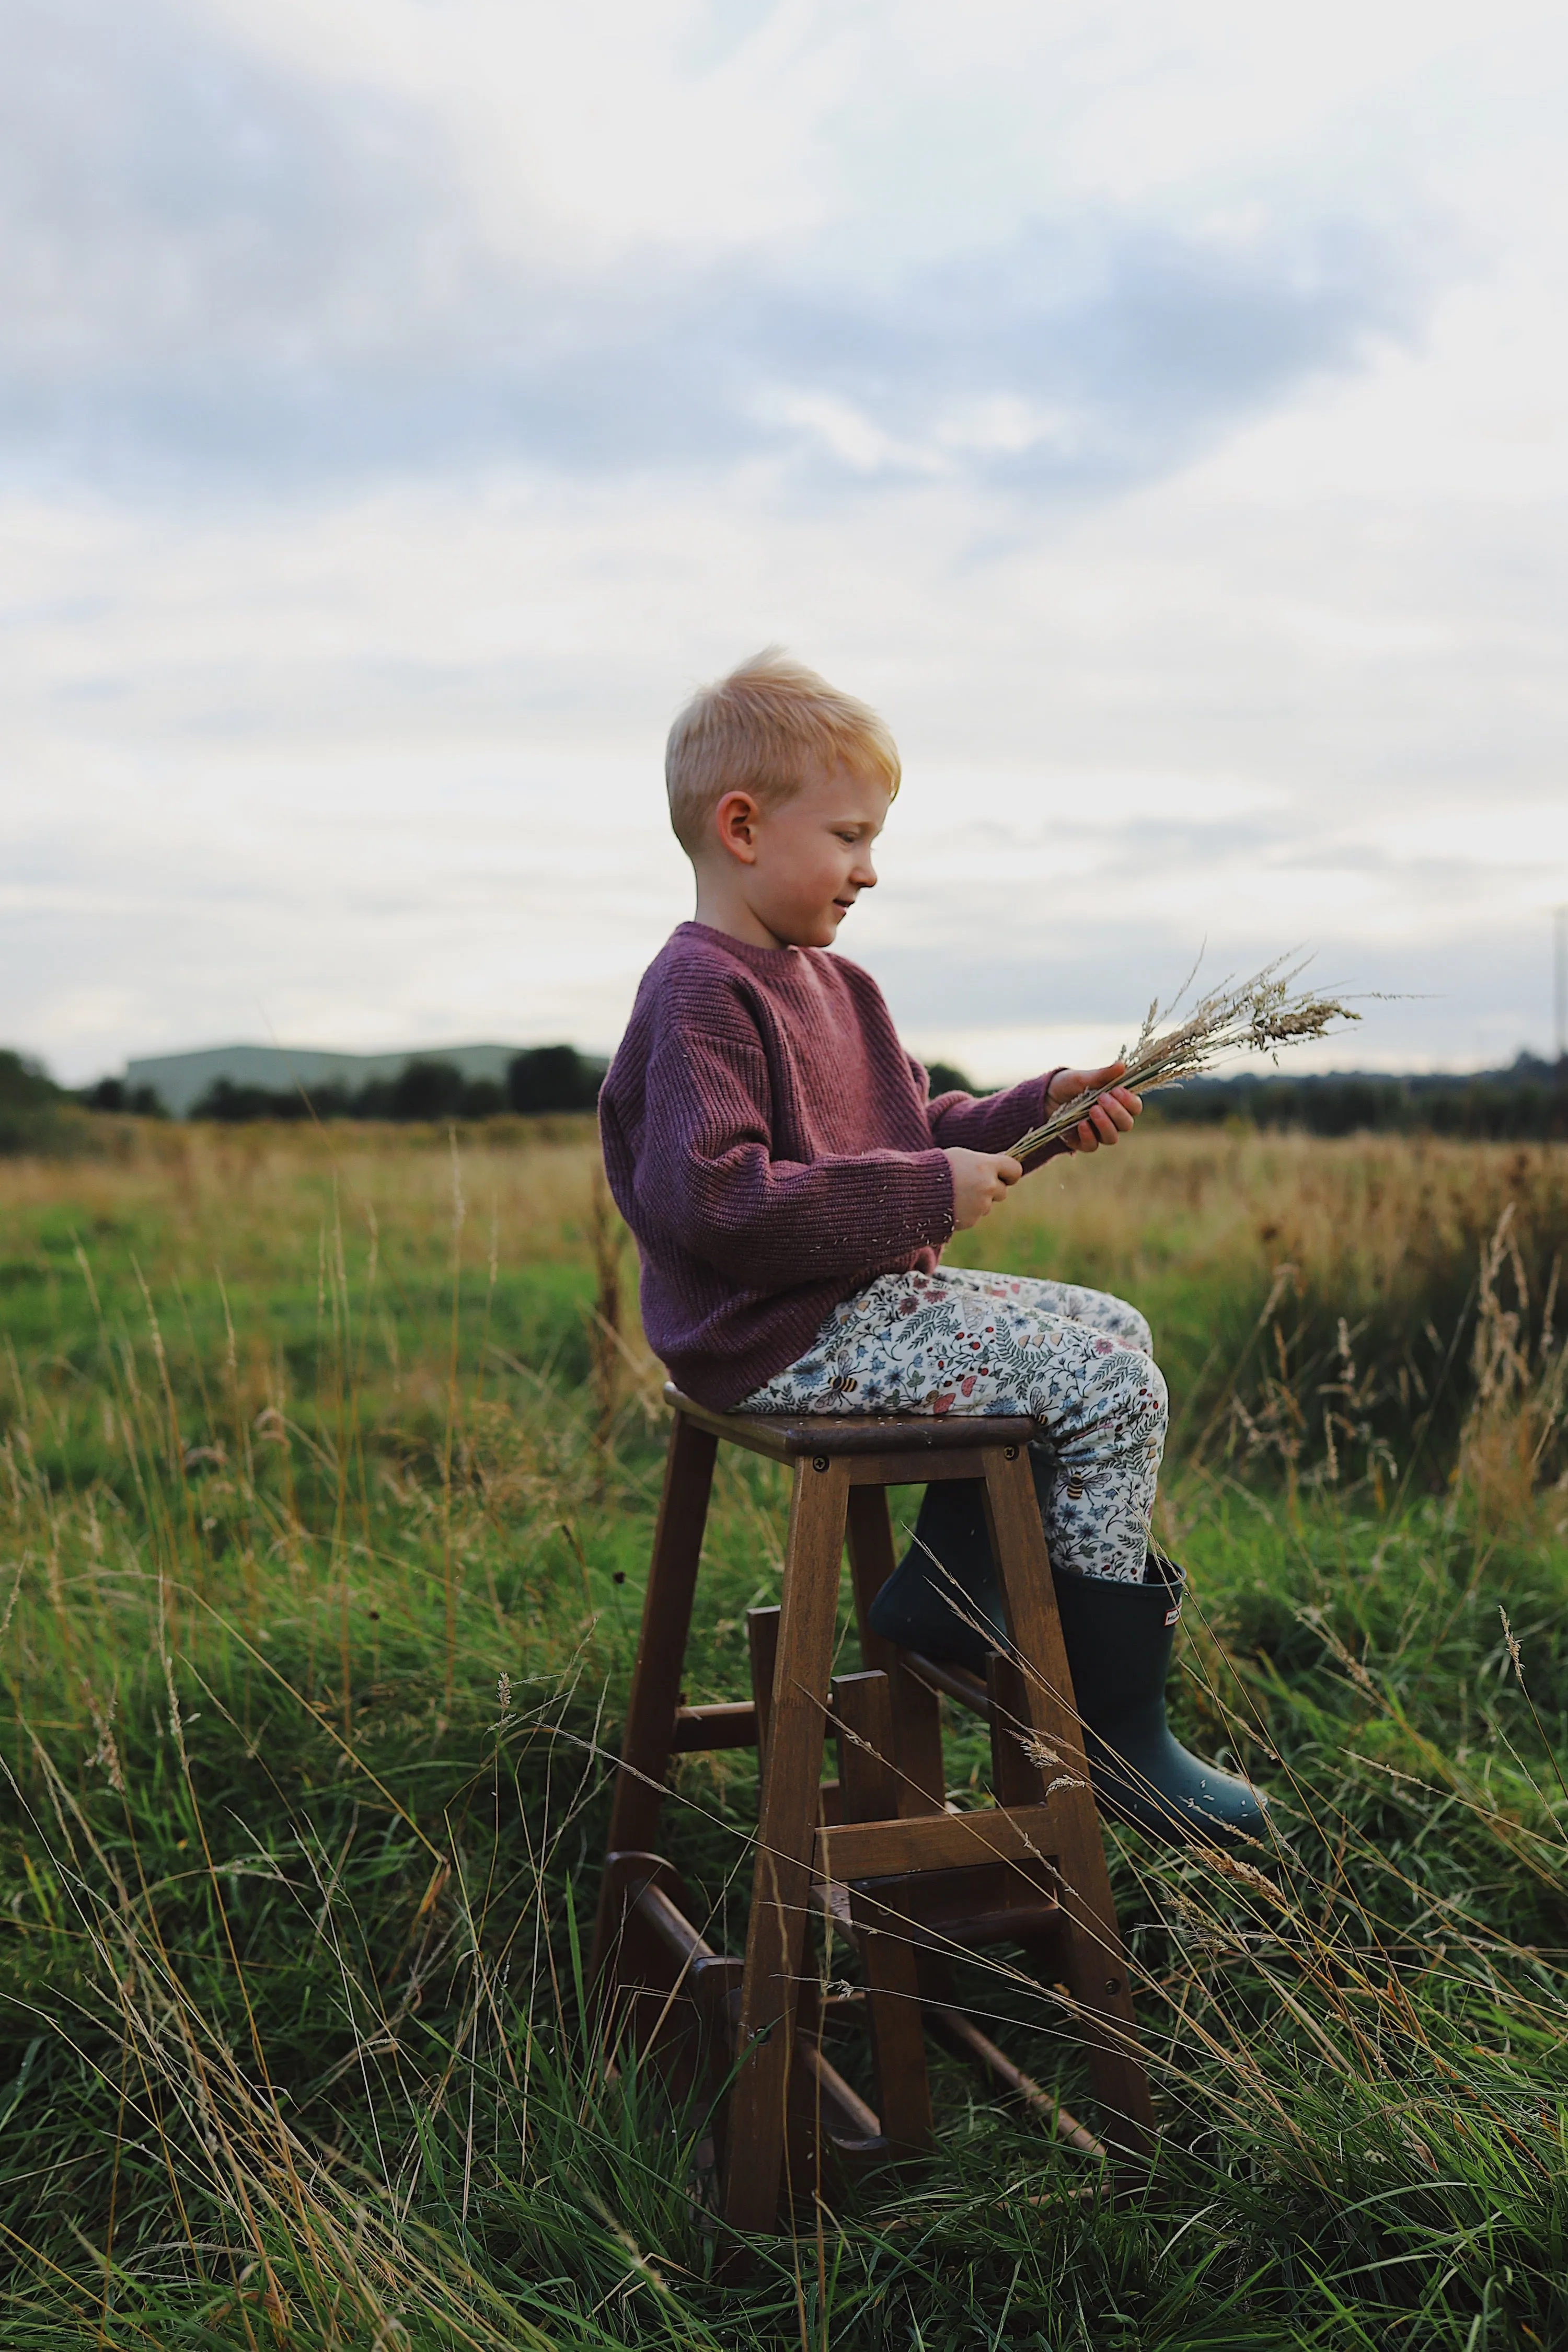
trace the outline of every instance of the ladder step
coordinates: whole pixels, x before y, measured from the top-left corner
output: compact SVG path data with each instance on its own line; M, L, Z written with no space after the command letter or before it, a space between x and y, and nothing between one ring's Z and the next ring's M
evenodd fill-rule
M872 1915L867 1922L919 1949L951 1955L955 1947L978 1949L1005 1942L1026 1943L1060 1927L1062 1913L1054 1897L1042 1895L1037 1899L926 1920L903 1916L894 1905L866 1906ZM849 1934L854 1940L860 1923L853 1922Z
M863 1926L876 1926L921 1949L948 1954L956 1947L979 1948L1004 1942L1027 1943L1060 1930L1063 1914L1058 1895L1038 1885L1038 1865L987 1863L980 1871L924 1874L919 1881L900 1879L879 1895L864 1881L853 1894L847 1883L813 1878L811 1895L814 1907L848 1944L858 1948Z
M683 1753L757 1746L757 1711L754 1700L721 1702L678 1707L671 1749Z
M1008 1809L984 1808L966 1812L935 1814L899 1820L819 1827L816 1834L816 1861L818 1873L826 1881L848 1881L973 1866L986 1862L1054 1862L1055 1835L1050 1807L1038 1805Z

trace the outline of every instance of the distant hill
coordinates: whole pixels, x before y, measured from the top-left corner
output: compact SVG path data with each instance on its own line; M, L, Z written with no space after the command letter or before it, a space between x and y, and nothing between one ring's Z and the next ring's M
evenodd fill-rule
M488 1044L369 1055L243 1045L130 1061L124 1077L108 1077L80 1090L73 1099L91 1111L239 1121L316 1117L404 1120L475 1119L508 1111L525 1114L593 1110L607 1064L568 1045L526 1047ZM44 1078L47 1092L66 1098Z
M468 1076L454 1059L415 1055L393 1076L370 1076L356 1086L332 1075L281 1091L218 1076L193 1104L187 1116L193 1119L233 1124L262 1119L296 1120L308 1118L426 1122L484 1120L502 1113L542 1114L592 1111L595 1107L605 1065L582 1056L572 1045L521 1049L510 1055L502 1077Z
M415 1122L485 1119L501 1114L582 1113L594 1110L607 1064L566 1044L543 1046L467 1045L438 1053L358 1055L244 1045L132 1060L124 1077L108 1077L76 1091L58 1087L40 1064L9 1048L0 1048L0 1158L30 1153L64 1157L94 1148L91 1112L159 1118L175 1115L221 1122L351 1118Z
M356 1094L373 1083L394 1083L413 1061L436 1061L454 1066L467 1080L489 1080L504 1090L510 1065L525 1048L498 1043L359 1055L303 1048L234 1045L128 1061L123 1085L127 1092L150 1087L172 1115L183 1118L217 1084L296 1097L301 1086L310 1093L326 1085Z

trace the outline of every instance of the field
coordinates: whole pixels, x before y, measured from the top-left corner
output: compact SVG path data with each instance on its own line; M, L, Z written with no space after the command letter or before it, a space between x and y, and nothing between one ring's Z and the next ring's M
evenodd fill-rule
M607 2076L582 2027L581 1960L663 1443L657 1373L637 1332L630 1255L595 1183L592 1133L567 1120L437 1130L121 1126L100 1159L0 1161L0 1622L9 1711L0 1868L0 2215L9 2263L0 2346L58 2347L1509 2347L1568 2345L1568 1477L1556 1256L1568 1228L1564 1149L1174 1129L1037 1178L955 1255L1112 1286L1150 1313L1176 1409L1161 1532L1194 1578L1173 1708L1194 1744L1238 1756L1273 1791L1282 1840L1272 1869L1224 1874L1114 1832L1113 1869L1163 2121L1159 2161L1139 2201L1106 2206L1083 2155L941 2070L942 2149L926 2169L867 2184L769 2244L743 2295L717 2283L701 2128L630 2064ZM744 1685L744 1609L777 1595L783 1496L769 1465L725 1462L710 1534L690 1696L731 1696ZM683 1762L668 1840L731 1949L742 1932L753 1764L732 1752ZM995 1958L970 1984L1000 2038L1076 2108L1088 2094L1064 2012ZM974 1743L950 1748L960 1793L984 1786Z

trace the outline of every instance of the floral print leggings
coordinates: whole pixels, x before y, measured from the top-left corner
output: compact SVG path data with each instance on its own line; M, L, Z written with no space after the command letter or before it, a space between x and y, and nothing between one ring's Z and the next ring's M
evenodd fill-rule
M742 1411L1030 1415L1040 1426L1038 1444L1053 1472L1043 1518L1053 1562L1080 1573L1135 1581L1144 1576L1148 1533L1167 1423L1166 1383L1152 1360L1150 1328L1135 1308L1107 1294L1067 1284L953 1268L880 1276L837 1305L804 1356L742 1401Z

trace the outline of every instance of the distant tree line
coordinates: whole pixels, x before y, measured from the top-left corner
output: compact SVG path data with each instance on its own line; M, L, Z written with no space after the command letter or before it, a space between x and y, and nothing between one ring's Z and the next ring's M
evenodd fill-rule
M1458 1138L1510 1141L1568 1139L1568 1058L1553 1063L1522 1053L1507 1069L1467 1075L1421 1074L1240 1075L1226 1079L1203 1079L1150 1094L1144 1108L1152 1120L1214 1126L1237 1120L1266 1129L1292 1129L1332 1138L1367 1131L1427 1132ZM953 1089L981 1092L963 1071L942 1062L928 1066L931 1097Z
M1359 1073L1205 1079L1150 1096L1147 1113L1161 1123L1215 1125L1238 1120L1253 1127L1339 1137L1364 1131L1413 1132L1500 1141L1568 1140L1568 1059L1555 1063L1521 1054L1509 1069L1464 1076ZM416 1122L481 1119L505 1112L530 1114L592 1111L606 1066L566 1045L522 1050L510 1060L503 1081L468 1078L454 1063L436 1056L412 1058L395 1076L353 1087L330 1083L300 1092L217 1081L194 1107L191 1117L225 1122L345 1118ZM162 1118L169 1114L153 1089L108 1077L79 1091L58 1087L37 1063L11 1049L0 1049L0 1155L67 1147L68 1121L85 1110ZM929 1066L931 1093L980 1091L961 1069L939 1061Z
M64 1096L37 1064L9 1049L0 1049L0 1154L13 1154L40 1148L56 1123Z
M1510 1141L1568 1139L1568 1058L1554 1064L1522 1053L1508 1069L1467 1075L1421 1074L1405 1076L1361 1073L1291 1076L1246 1076L1194 1081L1151 1095L1147 1110L1164 1122L1216 1125L1237 1118L1267 1129L1293 1129L1331 1138L1368 1131L1426 1132L1454 1138Z
M227 1122L342 1118L410 1122L481 1119L502 1113L592 1112L607 1066L567 1045L521 1051L508 1064L504 1081L468 1078L457 1065L439 1057L414 1057L391 1079L373 1080L358 1087L331 1083L301 1092L217 1081L193 1108L191 1118ZM76 1091L57 1085L38 1063L13 1050L0 1048L0 1154L69 1152L86 1143L82 1111L166 1118L170 1114L153 1088L110 1077Z
M392 1078L373 1078L355 1087L333 1080L301 1088L275 1089L218 1078L192 1108L190 1118L229 1123L315 1118L413 1122L483 1119L507 1112L528 1114L592 1111L595 1107L606 1065L564 1045L521 1051L509 1062L504 1081L467 1076L455 1063L437 1057L414 1057Z
M154 1087L149 1085L130 1087L121 1079L109 1076L80 1090L77 1097L89 1110L165 1118L169 1116L167 1108Z

